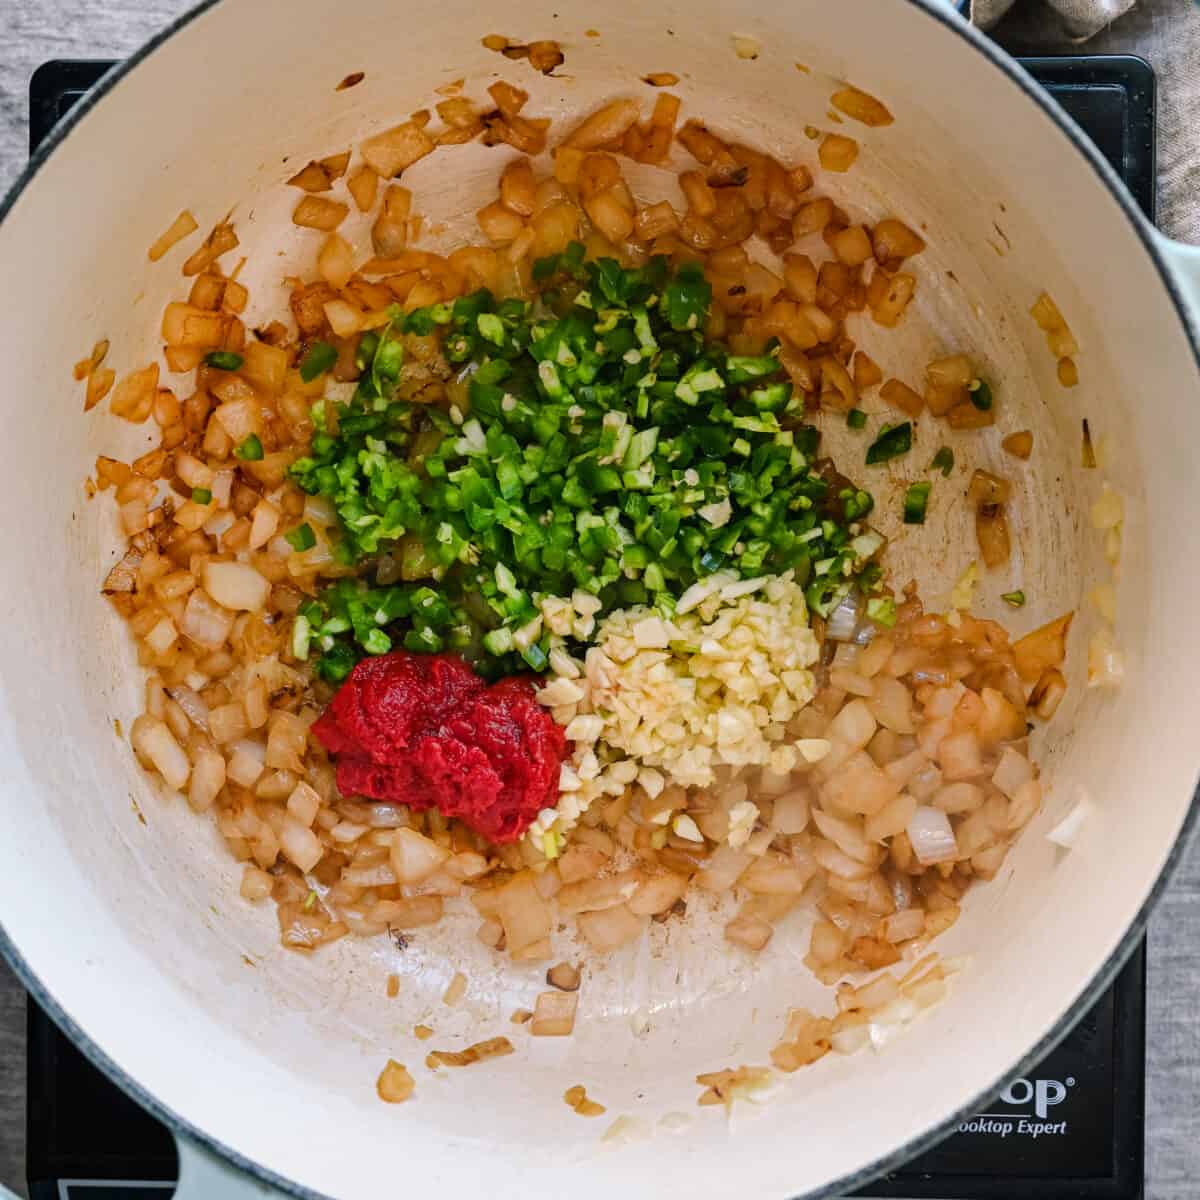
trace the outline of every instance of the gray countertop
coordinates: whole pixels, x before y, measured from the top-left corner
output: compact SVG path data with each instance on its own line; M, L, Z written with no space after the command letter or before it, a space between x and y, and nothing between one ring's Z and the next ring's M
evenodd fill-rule
M1184 860L1151 925L1148 990L1147 1110L1147 1200L1196 1200L1200 1195L1200 994L1200 844L1196 844ZM0 28L6 33L0 66L0 189L7 188L25 161L28 132L27 85L35 66L50 58L122 57L189 5L179 0L0 0ZM1190 0L1143 0L1139 6L1087 45L1088 51L1138 53L1152 62L1159 77L1159 218L1164 230L1181 239L1200 242L1200 19L1200 13ZM24 1185L24 994L0 963L0 1182L20 1191ZM1036 0L1024 0L997 33L1013 51L1068 52L1080 50L1057 34Z

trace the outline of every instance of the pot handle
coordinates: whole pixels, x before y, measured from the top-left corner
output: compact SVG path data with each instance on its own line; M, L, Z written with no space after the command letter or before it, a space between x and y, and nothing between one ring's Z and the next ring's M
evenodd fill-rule
M1153 235L1160 253L1167 262L1176 285L1181 293L1184 306L1195 330L1200 334L1200 247L1175 241L1154 230Z
M179 1179L173 1200L280 1200L283 1194L183 1135L177 1134L175 1138L179 1161Z

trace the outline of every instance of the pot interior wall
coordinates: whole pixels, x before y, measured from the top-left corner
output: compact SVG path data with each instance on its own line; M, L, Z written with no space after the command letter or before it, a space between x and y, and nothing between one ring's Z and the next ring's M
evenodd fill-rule
M257 4L228 1L194 19L81 121L16 202L0 230L10 286L0 333L9 369L9 433L0 445L0 495L11 520L0 659L5 840L0 905L6 931L52 995L116 1063L175 1112L244 1155L323 1193L377 1196L382 1179L465 1195L485 1168L496 1196L562 1187L562 1168L587 1162L569 1181L579 1195L657 1194L665 1138L602 1151L602 1122L582 1122L559 1100L565 1087L581 1082L616 1115L692 1117L669 1143L672 1180L698 1198L726 1193L733 1172L764 1197L811 1190L899 1148L992 1084L1055 1023L1114 949L1161 868L1190 802L1195 763L1174 697L1186 693L1197 658L1184 601L1199 546L1183 512L1197 370L1178 319L1128 217L1060 129L941 20L902 0L762 5L751 15L726 3L589 6L533 0L510 28L491 29L464 0L412 15L381 2ZM69 365L105 335L119 371L156 356L161 307L184 293L181 246L151 266L145 248L183 207L206 229L232 209L257 316L286 308L282 276L312 258L315 234L291 227L291 171L437 101L435 88L458 79L475 99L498 77L528 89L530 113L553 116L555 132L611 95L654 99L642 75L675 71L685 114L791 162L816 162L805 127L833 128L827 100L844 77L884 99L897 117L890 128L837 127L863 144L854 169L817 182L857 219L899 215L926 236L915 306L896 332L858 322L851 332L888 372L920 388L924 363L939 352L971 352L994 384L1000 416L995 429L953 441L962 469L935 484L929 525L901 526L898 499L945 439L941 426L922 420L914 453L890 469L859 467L864 441L836 417L826 427L835 458L875 490L898 584L915 577L933 609L977 552L962 494L972 465L988 465L1018 481L1013 565L980 584L977 609L1021 632L1074 607L1068 702L1036 744L1048 766L1049 800L996 881L974 892L944 951L972 956L949 1001L878 1053L828 1059L789 1078L753 1122L696 1109L695 1072L764 1061L790 1006L833 1007L802 965L808 919L797 913L757 960L723 948L720 915L702 906L587 974L574 1038L537 1042L507 1023L542 987L542 969L497 962L475 941L470 911L399 952L388 940L346 941L309 958L280 949L274 913L237 898L239 872L207 823L147 784L113 725L138 713L141 681L126 634L97 592L118 543L109 499L85 500L82 483L97 453L132 455L150 439L98 412L84 419ZM475 234L471 213L491 198L506 149L442 150L404 175L438 247ZM1087 641L1099 621L1084 596L1109 574L1087 511L1107 478L1127 501L1117 630L1129 677L1119 691L1085 688ZM1043 289L1055 298L1081 343L1079 388L1065 390L1028 308ZM513 1058L435 1080L418 1067L428 1049L504 1033L519 1046ZM567 62L549 79L480 46L487 33L560 39ZM376 1101L373 1082L387 1057L408 1063L419 1079L417 1102L397 1111ZM1094 809L1072 854L1058 852L1043 835L1083 796ZM1103 470L1079 470L1081 418L1111 448ZM1032 428L1036 451L1024 467L998 448L1002 435ZM438 1000L455 969L470 978L469 1000L452 1012ZM670 195L665 172L636 176L641 197ZM1030 602L1015 615L998 598L1017 586ZM736 56L733 34L758 40L757 59ZM410 1035L419 1020L437 1030L428 1046ZM359 87L334 90L349 71L366 72ZM397 1000L383 993L390 972L403 979ZM342 230L365 247L366 222Z

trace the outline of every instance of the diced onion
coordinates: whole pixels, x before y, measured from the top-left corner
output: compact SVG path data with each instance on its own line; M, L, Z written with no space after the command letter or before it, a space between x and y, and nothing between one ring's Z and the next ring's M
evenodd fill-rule
M578 917L579 930L592 949L599 953L608 953L639 936L644 928L644 919L634 915L627 905L623 904L604 910L584 913Z
M278 832L280 847L284 855L302 872L309 872L317 865L324 853L323 845L313 832L290 815L285 815L280 823Z
M839 602L830 614L826 627L826 636L829 640L839 642L848 642L852 640L860 619L862 606L861 593L853 587Z
M318 273L335 288L344 288L354 274L355 264L351 247L345 240L335 233L331 233L323 244L318 256Z
M212 806L226 779L226 765L224 757L218 752L204 748L197 753L192 772L188 796L189 805L196 811L205 811Z
M364 315L362 311L346 301L339 299L327 301L324 307L324 312L329 323L335 334L340 337L349 337L361 328Z
M916 857L923 865L955 859L959 854L954 832L946 814L939 809L921 805L914 812L908 824L907 833Z
M252 865L247 865L244 870L239 892L243 898L252 902L256 902L265 899L270 896L273 886L273 877L269 874Z
M950 603L952 608L959 611L966 611L970 609L975 585L978 581L979 572L977 563L973 561L962 573L956 582L952 590Z
M1014 797L1021 786L1034 778L1033 766L1026 758L1011 747L1006 747L1002 753L992 777L992 783L1010 799Z
M573 1032L579 996L577 992L549 991L539 994L535 1005L534 1014L530 1024L530 1031L533 1036L568 1036Z
M877 730L877 722L866 702L860 699L855 699L846 704L838 713L830 724L828 732L831 739L842 743L854 749L865 747Z
M279 524L280 518L280 511L266 500L262 500L256 506L253 512L252 525L248 543L251 549L258 549L267 544L274 535Z
M320 808L321 796L308 784L301 781L290 794L287 801L287 811L303 825L311 827Z
M449 852L430 839L412 829L401 828L392 836L391 859L398 881L404 884L417 883L427 878L443 864L449 856Z
M258 781L264 770L263 754L265 749L262 744L247 739L234 742L230 748L232 752L227 769L228 777L241 787L250 788Z
M252 565L236 562L219 562L209 561L204 564L202 578L203 587L216 603L227 609L233 610L260 611L265 607L270 594L270 583Z
M1114 687L1120 684L1124 676L1124 660L1116 645L1112 632L1107 629L1101 629L1094 632L1089 640L1088 653L1088 687Z
M503 926L508 949L511 954L531 953L541 944L545 944L545 955L549 955L549 937L551 926L551 911L537 889L528 878L519 875L508 884L492 893L496 901L495 915Z
M750 865L752 858L750 854L727 845L720 845L709 858L705 868L696 876L695 883L706 891L721 892L732 887L739 877Z
M761 44L754 36L734 34L732 40L735 53L739 59L753 60L757 59L761 51Z
M172 246L198 228L198 224L190 211L185 210L178 215L173 222L155 241L148 250L148 258L152 261L159 261Z
M167 653L178 637L176 627L169 617L164 617L150 630L145 639L146 645L157 655L161 656Z
M394 829L407 827L409 823L409 818L407 810L390 804L378 804L368 806L369 812L367 818L368 825L372 828L390 828Z
M211 485L214 504L219 507L227 507L230 500L234 475L233 470L223 470L214 473Z
M257 435L261 427L261 414L259 402L250 396L243 396L239 398L231 398L222 403L214 414L222 429L235 444L239 444L252 435Z
M134 748L140 757L150 762L159 773L168 787L178 790L186 784L190 773L190 765L186 755L165 723L152 717L142 716L136 721L131 732L131 740Z
M564 145L582 150L594 149L620 139L637 120L640 114L640 107L636 101L625 99L613 101L590 114L567 136Z
M884 936L889 942L896 943L909 940L921 935L924 931L925 917L924 909L918 908L911 908L902 910L887 917L884 922L883 930Z
M1084 824L1092 810L1092 804L1087 798L1081 797L1067 815L1047 833L1047 840L1065 849L1073 849Z
M867 1024L848 1026L833 1033L831 1041L833 1050L838 1053L847 1055L856 1053L870 1043L870 1029Z
M808 796L805 790L793 790L777 797L774 803L772 827L776 832L786 835L801 834L807 826L810 814Z
M404 1065L389 1059L377 1081L377 1093L380 1099L387 1103L401 1103L408 1100L415 1093L415 1081Z
M387 863L363 867L349 867L342 872L341 882L356 888L368 888L391 887L397 884L395 873ZM390 905L395 902L385 901L380 903Z

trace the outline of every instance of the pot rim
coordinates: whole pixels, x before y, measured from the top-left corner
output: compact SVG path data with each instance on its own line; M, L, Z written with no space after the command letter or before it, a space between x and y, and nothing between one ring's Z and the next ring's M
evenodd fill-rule
M862 1167L812 1191L795 1194L790 1200L813 1200L854 1191L937 1145L960 1123L996 1094L1010 1077L1021 1076L1036 1065L1066 1037L1119 973L1143 936L1152 912L1164 893L1200 821L1200 785L1198 781L1181 829L1148 895L1110 956L1083 986L1054 1026L1004 1074L976 1092L971 1099L932 1127ZM1006 52L937 0L901 0L960 37L994 68L1000 70L1051 120L1106 187L1130 223L1156 269L1179 318L1198 371L1200 367L1200 313L1191 310L1164 255L1163 244L1112 167L1072 119ZM167 1106L118 1065L63 1008L44 986L0 921L0 954L35 1001L90 1062L177 1135L193 1141L260 1182L301 1200L333 1200L236 1151ZM160 46L222 0L200 0L107 72L72 108L39 145L0 202L0 224L6 218L35 175L93 107Z

